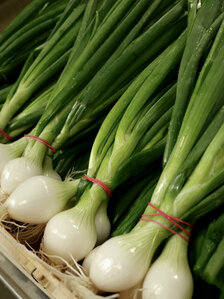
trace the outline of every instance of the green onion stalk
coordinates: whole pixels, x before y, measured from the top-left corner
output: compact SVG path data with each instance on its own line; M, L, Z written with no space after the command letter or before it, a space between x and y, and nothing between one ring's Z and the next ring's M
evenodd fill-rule
M208 0L203 2L202 6L196 15L195 12L197 1L189 1L190 8L189 15L190 20L188 26L188 36L185 49L180 66L177 88L176 102L174 108L170 124L166 149L164 155L164 165L167 163L176 142L180 127L188 104L193 91L202 57L208 49L208 45L212 42L218 31L224 17L223 10L223 1L221 0L216 2L214 6L214 1Z
M35 127L35 126L38 122L41 116L44 112L47 105L48 100L53 89L55 85L55 83L48 85L44 90L41 90L41 91L37 96L32 99L31 103L26 106L23 111L16 115L9 123L6 128L7 133L14 139L19 137L23 134L28 132Z
M99 26L92 38L78 57L79 49L83 45L74 45L75 49L70 56L69 61L59 81L58 87L49 102L49 108L40 120L37 133L39 134L46 125L51 117L57 113L69 99L81 91L80 95L74 103L68 122L72 121L72 125L81 118L89 106L99 105L100 100L100 96L109 88L121 87L121 84L132 74L142 67L144 68L147 64L177 36L183 28L183 23L179 24L177 33L172 32L166 36L165 32L168 26L170 29L182 17L185 10L185 1L179 1L154 24L151 24L146 32L136 38L136 27L141 28L142 20L137 20L142 16L146 14L147 20L150 16L150 12L155 9L151 4L151 1L140 1L135 5L130 1L134 7L130 6L129 2L125 1L121 1ZM161 40L154 46L153 44L160 34L164 34ZM84 90L83 86L90 81L91 83ZM136 60L137 54L137 62L132 66L133 59ZM69 131L69 122L66 131L66 135ZM148 12L145 11L148 5ZM125 17L123 13L128 13ZM151 51L148 47L153 47ZM125 72L121 75L121 70ZM115 79L113 86L111 86Z
M224 285L223 280L224 262L223 255L224 242L224 238L223 236L217 247L215 251L209 260L207 265L206 266L202 276L204 280L208 282L210 284L212 284L216 286L221 290L223 290Z
M67 136L76 134L80 129L80 125L86 126L94 121L95 117L102 113L106 107L112 103L110 98L107 99L107 94L115 92L120 85L124 82L134 73L147 62L148 63L157 52L159 49L159 51L177 35L177 28L182 29L185 22L184 18L177 22L174 22L170 30L163 35L161 39L156 39L153 44L151 44L158 32L158 29L162 33L165 28L179 16L183 8L183 3L179 3L174 8L160 19L143 34L129 45L118 58L117 55L117 50L102 68L90 82L80 95L73 106L71 111L60 133L54 142L54 146L58 146L66 142ZM119 76L120 69L129 65L130 63L137 54L140 56L137 62ZM146 49L147 45L151 45L150 49ZM99 95L104 92L103 97ZM114 61L114 55L116 59ZM98 86L97 90L95 86Z
M12 88L12 85L5 85L5 86L3 85L0 89L0 105L2 106L4 103L9 93L11 88Z
M207 281L211 284L211 279L212 275L207 274L209 273L208 269L210 268L212 263L209 262L212 257L217 249L219 245L222 240L224 232L223 230L224 214L222 213L218 218L213 220L209 225L206 231L202 244L202 250L201 250L199 255L197 258L193 269L195 274L202 277L202 278L211 276L210 277ZM215 279L216 275L214 275L213 281L215 281ZM222 268L222 264L220 259L220 262L221 266ZM215 270L216 266L214 266ZM210 265L207 264L210 263Z
M64 10L68 1L63 1L59 0L54 3L39 1L43 5L38 14L37 14L30 20L22 26L17 28L17 31L11 32L10 36L6 39L7 35L4 31L0 38L0 73L3 78L7 78L9 74L14 73L15 75L15 70L20 69L20 65L22 65L33 49L45 42L50 34L51 31L57 22ZM33 3L28 5L28 7L33 5ZM5 30L7 34L8 28ZM38 1L33 1L37 3ZM9 27L13 25L11 24Z
M153 197L156 203L159 205L166 192L169 185L175 178L181 165L190 152L198 138L200 137L201 131L203 129L209 115L217 104L220 106L220 101L223 106L222 85L222 74L217 72L218 64L222 62L223 48L218 51L219 47L219 43L223 34L223 23L217 35L212 48L199 77L190 101L185 115L175 147L168 163L163 172ZM198 111L200 111L200 117L198 117ZM194 124L194 130L192 130L192 124ZM215 79L214 75L218 75ZM214 59L215 55L217 59ZM215 81L211 81L212 78ZM207 91L205 95L205 90Z
M112 214L110 218L112 218L111 222L113 223L111 236L116 236L124 234L130 232L137 223L144 211L147 205L149 199L152 195L159 177L161 170L157 164L157 169L154 171L151 170L151 173L136 183L136 181L130 180L132 183L129 188L129 182L124 184L123 189L118 188L113 196L113 200L118 201L114 208L111 212L111 206L108 207L108 212Z
M101 126L96 138L91 152L87 176L95 178L103 182L112 190L122 182L116 181L116 173L123 164L136 153L141 152L149 143L151 147L164 137L157 133L162 129L159 125L155 131L154 126L160 119L173 106L175 95L175 85L167 83L171 73L176 70L177 65L180 61L185 42L185 33L182 33L180 37L175 41L152 62L134 81L112 109ZM80 260L86 256L95 245L97 240L96 220L98 211L102 209L102 217L107 218L106 211L108 200L108 195L101 187L96 184L88 184L83 193L79 201L74 208L68 210L58 214L49 221L45 230L43 244L46 252L50 255L55 255L71 261L71 254L75 259ZM54 244L58 243L61 235L64 239L64 247L56 247ZM148 136L141 145L141 147L138 147L143 136ZM76 223L76 225L70 226L71 223ZM166 86L161 91L163 84ZM154 139L155 135L160 137ZM149 134L152 129L153 134Z
M193 26L197 13L198 9L198 0L188 0L188 36L191 32L191 30Z

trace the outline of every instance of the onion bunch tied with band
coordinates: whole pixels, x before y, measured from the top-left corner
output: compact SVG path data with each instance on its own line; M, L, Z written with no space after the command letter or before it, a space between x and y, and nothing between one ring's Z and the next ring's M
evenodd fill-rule
M77 39L78 46L75 41L70 58L55 87L56 89L63 84L68 84L59 92L55 93L55 89L51 92L51 96L44 113L30 135L43 139L54 148L57 149L69 143L72 139L84 134L87 126L94 126L96 117L102 116L102 112L118 98L128 87L134 79L137 70L138 71L157 54L172 40L178 35L177 27L181 32L186 20L183 16L185 8L184 1L179 1L169 10L164 9L159 17L155 17L154 21L148 25L142 34L140 34L143 26L149 22L151 15L155 13L159 2L155 1L154 5L149 6L148 11L142 11L146 7L147 1L143 1L130 8L123 2L109 15L105 22L96 31L89 43L84 40ZM40 143L30 140L24 150L22 157L9 161L5 166L2 172L1 179L1 187L3 191L9 194L19 185L25 180L31 177L43 174L43 165L45 157L47 153L47 147ZM68 99L67 93L71 86L70 82L67 75L71 76L70 72L75 72L72 61L79 51L79 47L84 47L85 51L82 51L75 63L78 68L78 61L85 62L83 57L93 51L93 46L96 47L95 43L99 44L99 49L100 53L105 51L105 63L92 78L84 89L76 95L74 89L71 94L70 101L65 106L63 100L63 95ZM89 35L92 28L91 14L88 12L92 10L94 2L89 0L84 16L83 23L80 26L80 31L86 25L86 34ZM133 57L133 53L138 53L139 57L134 65L132 65L114 81L112 74L115 76L119 73L119 67L127 65ZM64 105L63 109L54 116L51 114L51 118L41 132L42 125L49 117L49 111L52 111L54 104L58 110L60 105ZM111 57L108 58L108 47L112 42L117 41L119 47L112 53ZM103 41L97 39L102 38L102 32L104 33L107 26L110 34L104 43L100 46ZM83 75L85 67L82 72L76 72L76 76L80 77L85 79L90 72L88 67ZM130 31L130 27L134 25L134 21L133 16L138 19L140 11L144 15ZM169 111L159 126L167 126L169 115ZM92 60L94 65L99 58L99 55L96 51L96 61L93 56L88 59L88 66ZM124 9L123 15L128 8L129 13L123 20L120 5ZM74 196L78 182L70 182L72 188L74 188ZM111 26L120 19L119 29ZM120 28L125 32L130 34L121 36L120 32ZM162 34L160 38L154 42L159 31ZM143 74L143 80L148 75L147 70ZM153 42L153 46L148 50L147 45ZM101 82L99 90L94 87ZM93 103L93 93L95 88L95 101ZM113 83L108 90L111 79ZM23 138L17 142L23 143ZM66 204L67 197L64 201L63 206ZM104 5L101 10L105 13ZM102 82L102 75L106 80ZM170 30L166 31L169 24ZM122 36L124 39L120 45ZM80 87L77 86L77 93ZM73 81L78 83L78 79ZM89 28L87 25L89 20Z
M204 206L212 210L212 193L223 186L223 130L224 126L222 117L223 101L223 75L219 65L223 62L224 49L222 44L223 36L223 21L219 27L218 31L207 58L198 77L184 116L177 140L167 164L160 177L151 199L151 204L159 208L166 217L158 215L152 216L146 221L140 221L130 233L112 238L103 244L97 252L94 260L90 268L90 277L99 289L106 291L121 291L137 285L144 277L149 267L154 254L160 243L172 233L166 228L178 230L173 224L172 217L183 220L188 218L198 204L198 211ZM203 13L211 12L211 1L206 1L196 17L200 18ZM150 215L155 214L155 210L149 206L143 214ZM187 40L189 40L198 28L196 21ZM219 8L213 7L216 13L220 13ZM206 128L209 134L201 135ZM189 50L187 42L184 55Z

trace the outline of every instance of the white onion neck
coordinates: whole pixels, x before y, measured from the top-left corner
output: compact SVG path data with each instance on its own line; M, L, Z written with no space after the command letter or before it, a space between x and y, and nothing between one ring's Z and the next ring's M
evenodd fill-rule
M53 168L53 163L52 158L47 155L45 158L44 162L43 173L44 175L61 181L61 177L60 176Z
M177 235L173 235L169 240L166 245L160 256L160 258L166 261L166 263L170 264L171 267L176 267L176 269L179 265L187 267L188 266L187 253L188 246L188 242L183 239L179 236Z

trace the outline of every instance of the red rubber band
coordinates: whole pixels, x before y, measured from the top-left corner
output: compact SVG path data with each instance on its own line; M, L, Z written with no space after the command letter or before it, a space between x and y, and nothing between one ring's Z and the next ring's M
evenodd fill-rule
M181 219L175 217L171 215L166 214L169 216L169 217L177 221L187 225L187 226L192 227L193 227L193 224L187 223L189 222L184 221ZM145 216L143 217L154 216L163 216L159 213L154 213L150 214L143 214L142 217Z
M177 235L186 241L189 242L189 239L178 233L170 228L159 222L153 219L145 219L141 218L140 220L142 221L153 222L157 224L167 230L171 232L172 233Z
M171 215L166 214L149 202L148 205L152 207L152 208L156 210L160 213L162 213L169 216L171 218L186 225L190 227L194 227L193 226L192 224L181 219L173 216Z
M87 176L83 176L82 178L87 180L98 185L104 189L110 198L112 196L112 192L108 186L104 183L101 181L97 179L95 179L91 177Z
M55 153L58 151L50 145L49 144L47 141L39 137L31 135L25 134L24 137L27 137L38 141L42 143L48 147L53 153Z
M157 224L171 232L179 236L183 239L189 242L189 239L185 237L173 230L159 222L153 219L145 219L142 217L157 216L162 216L171 222L176 226L182 230L184 232L190 237L191 235L192 234L183 227L183 226L176 222L178 222L182 223L190 227L193 227L193 225L189 223L171 215L169 215L165 213L161 210L149 202L148 205L157 211L157 213L145 214L142 215L141 221L145 221L157 223Z
M159 213L154 213L152 214L143 214L142 217L157 216L162 216L164 217L170 221L179 228L183 231L190 237L191 235L191 233L185 229L180 225L174 221L172 220L172 216L166 214L166 216L163 215Z
M4 131L1 129L0 130L0 134L10 141L13 139L13 138Z
M175 221L172 217L172 216L169 215L165 213L156 207L154 206L150 203L147 204L150 206L157 211L158 211L159 214L171 222L183 231L188 235L189 235L190 238L191 234L189 231L188 231L182 226ZM176 221L179 221L179 219L177 218L178 220Z

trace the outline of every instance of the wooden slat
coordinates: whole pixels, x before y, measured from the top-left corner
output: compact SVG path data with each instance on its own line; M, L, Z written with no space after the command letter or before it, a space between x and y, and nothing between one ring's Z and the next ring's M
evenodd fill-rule
M39 261L38 257L37 257L29 251L27 250L25 246L20 244L2 227L0 227L0 250L6 257L10 259L12 263L24 273L27 277L36 281L36 284L41 286L42 290L46 290L48 295L50 294L51 298L58 299L75 299L73 294L66 287L62 281L49 271L49 268Z

